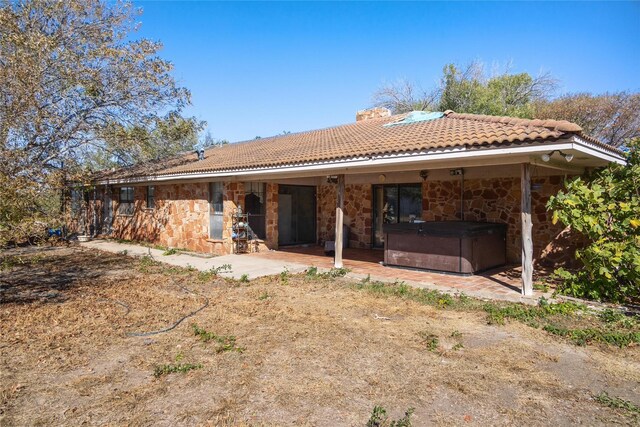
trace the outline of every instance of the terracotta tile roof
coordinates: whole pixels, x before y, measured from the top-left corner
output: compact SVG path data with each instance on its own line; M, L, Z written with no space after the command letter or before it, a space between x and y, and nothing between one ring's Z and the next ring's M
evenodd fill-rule
M272 137L230 144L209 149L205 153L205 159L198 161L192 155L190 160L180 165L168 165L166 169L155 173L164 175L237 170L259 168L399 153L407 153L459 146L484 146L551 141L572 135L581 135L581 128L577 125L566 121L521 119L517 118L454 113L446 110L444 118L388 127L382 125L402 120L407 114L367 120L324 129ZM595 141L615 152L615 149Z
M112 170L104 170L93 173L93 179L99 181L109 179L121 179L133 177L157 175L161 171L181 165L193 162L197 160L197 155L193 152L188 152L165 158L139 163L135 165Z

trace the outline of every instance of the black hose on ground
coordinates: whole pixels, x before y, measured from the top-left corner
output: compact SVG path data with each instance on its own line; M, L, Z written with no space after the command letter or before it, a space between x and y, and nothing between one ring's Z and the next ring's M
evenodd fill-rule
M201 307L194 311L184 316L177 321L172 325L166 328L160 330L147 332L133 332L127 333L127 336L136 337L143 337L155 335L163 333L168 332L174 329L179 325L185 320L193 316L208 307L209 303L209 299L205 296L194 291L176 282L174 278L170 277L173 283L185 291L203 298L205 299L205 303ZM148 256L155 260L151 254L150 249Z
M201 297L205 299L205 303L201 307L194 311L184 316L177 321L172 325L166 328L160 330L148 332L135 332L127 333L127 336L136 337L143 337L155 335L173 330L175 328L188 318L193 316L204 309L209 306L209 299L205 296L189 289L179 284L172 278L171 278L174 284L179 287L188 292Z

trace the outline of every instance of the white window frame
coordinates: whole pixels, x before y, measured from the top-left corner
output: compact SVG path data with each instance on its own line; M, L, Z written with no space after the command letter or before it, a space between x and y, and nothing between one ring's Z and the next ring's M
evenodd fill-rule
M209 202L210 210L209 237L214 240L222 240L223 236L224 222L224 182L211 182L209 186Z

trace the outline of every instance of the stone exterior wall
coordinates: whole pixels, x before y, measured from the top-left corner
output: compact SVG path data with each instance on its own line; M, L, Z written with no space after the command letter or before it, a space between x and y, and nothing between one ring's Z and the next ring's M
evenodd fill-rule
M344 224L349 225L349 247L356 248L371 248L372 238L372 186L368 184L346 184L345 189ZM319 244L329 240L335 240L335 218L337 189L336 185L320 185L317 190L317 224Z
M464 207L461 202L461 180L426 181L422 183L423 204L422 219L428 221L453 221L462 219L461 210L464 209L464 220L507 223L507 257L509 262L516 263L521 261L520 178L497 178L464 180ZM551 214L545 207L549 197L562 188L562 177L558 176L532 178L532 183L535 188L532 192L532 210L534 257L537 263L545 265L561 265L574 264L575 248L581 245L582 241L560 224L552 225ZM372 241L372 185L364 184L346 184L345 189L345 202L344 221L350 228L349 247L356 248L370 248ZM336 185L320 185L318 189L318 235L319 243L334 239L335 231L335 219Z
M464 180L464 220L507 223L507 257L510 262L519 262L521 258L521 230L520 205L521 191L519 178L498 178L488 179ZM559 176L532 178L532 213L534 256L536 262L549 265L573 264L575 248L582 244L581 240L560 224L552 225L552 213L547 211L546 206L550 196L558 192L563 187L563 179ZM461 181L427 181L423 183L423 219L428 221L461 220Z
M266 183L266 234L265 247L273 249L278 249L278 239L279 235L278 230L278 196L279 186L275 183Z
M389 109L382 107L374 107L374 108L363 110L357 111L356 116L356 122L361 121L391 116L391 112Z
M134 187L135 209L134 216L118 215L118 188L113 189L113 237L147 242L205 253L226 254L234 252L231 236L232 214L238 206L244 207L244 184L240 182L227 182L224 186L224 224L222 240L209 239L209 183L155 185L155 209L146 209L146 187ZM498 222L508 224L507 253L509 262L519 262L521 254L520 203L520 178L497 178L493 179L467 179L464 183L464 205L461 204L461 183L459 179L436 181L426 180L422 185L423 204L422 217L426 221L462 220L461 209L465 220ZM562 187L562 176L533 177L532 210L534 257L538 263L553 265L575 262L573 253L583 242L562 226L552 224L551 215L546 209L547 200ZM373 227L372 214L372 184L346 184L345 189L345 212L344 223L350 227L349 248L371 248ZM317 187L317 237L319 245L335 238L336 185L322 184ZM261 251L278 248L278 183L266 183L266 240L257 242L252 249ZM103 213L102 200L94 201L97 223L102 220ZM100 187L97 194L101 200L105 189Z
M155 208L149 210L146 205L147 187L134 187L134 215L122 215L118 213L119 202L118 198L119 188L113 188L113 219L110 237L156 244L169 247L220 255L233 253L232 228L232 217L238 206L244 207L244 184L240 182L228 182L224 184L223 205L223 230L222 239L210 239L209 234L210 221L209 190L209 183L198 183L167 185L155 185ZM278 185L270 183L266 185L267 210L266 215L266 241L256 241L251 250L262 251L277 247L278 239L277 212ZM101 200L93 202L99 216L97 223L103 222L103 203L104 187L99 194Z
M213 251L209 239L209 223L208 183L197 183L195 184L180 184L155 186L155 208L149 209L146 204L147 187L134 187L134 215L123 215L118 213L119 202L117 191L114 196L114 215L112 229L112 237L123 239L148 242L165 246L207 253Z

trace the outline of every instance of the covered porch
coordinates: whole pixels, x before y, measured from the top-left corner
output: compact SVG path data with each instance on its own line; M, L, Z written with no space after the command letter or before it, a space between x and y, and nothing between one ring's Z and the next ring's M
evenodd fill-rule
M146 212L161 213L164 221L157 224L160 231L152 240L164 245L219 255L253 252L247 256L304 258L300 264L352 269L355 273L408 281L473 285L533 297L534 266L575 262L575 248L581 244L579 237L554 220L546 207L549 198L562 189L565 179L611 162L625 162L620 152L582 134L580 127L572 123L462 114L446 111L435 118L419 112L395 116L385 115L331 128L255 140L213 148L177 166L162 169L151 176L126 175L101 181L100 185L123 185L127 186L148 185L147 200L153 185L155 203L146 202ZM384 255L375 248L384 248L391 264L475 273L500 265L519 265L496 275L495 271L466 278L426 272L406 271L381 266L377 261ZM113 221L119 234L126 235L129 224L146 225L153 221L135 214L121 215L123 224ZM436 244L435 230L427 232L424 222L432 229L457 223L458 235L448 235L446 244ZM458 270L431 267L433 259L457 260ZM494 227L492 240L466 231ZM390 235L412 228L413 238L396 237L392 246ZM309 252L287 249L303 244L314 245ZM336 257L323 256L326 242ZM496 261L486 262L485 255L497 253ZM461 268L465 260L472 260L473 268ZM416 236L431 236L416 243ZM127 198L119 202L134 203Z
M554 165L538 165L516 159L503 159L491 164L485 160L462 161L415 165L408 162L385 167L335 170L320 175L270 181L274 189L272 216L271 240L279 243L270 248L279 250L259 255L325 268L348 268L353 273L383 280L436 284L462 292L485 290L488 298L496 295L533 296L534 262L547 261L553 263L572 253L568 246L556 245L555 238L563 233L563 226L552 224L551 215L546 209L547 199L561 188L564 176L580 173L583 169L566 164ZM380 263L384 258L385 239L383 231L386 224L408 223L413 221L470 222L503 224L507 229L503 244L507 266L469 277L384 266ZM293 231L303 229L308 234L307 240L290 243ZM308 192L307 203L290 195L295 187ZM334 241L335 257L324 256L326 241Z

